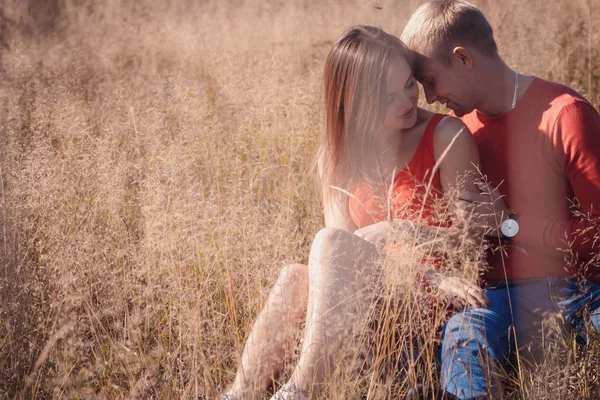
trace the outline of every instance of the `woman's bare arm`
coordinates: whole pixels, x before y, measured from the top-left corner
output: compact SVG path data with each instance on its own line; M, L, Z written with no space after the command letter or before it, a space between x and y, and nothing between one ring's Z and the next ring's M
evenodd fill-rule
M475 141L467 127L459 119L449 116L440 121L436 129L434 136L434 152L439 165L440 177L442 188L445 193L455 188L459 184L459 190L471 190L476 191L475 180L480 178L479 169L479 153Z

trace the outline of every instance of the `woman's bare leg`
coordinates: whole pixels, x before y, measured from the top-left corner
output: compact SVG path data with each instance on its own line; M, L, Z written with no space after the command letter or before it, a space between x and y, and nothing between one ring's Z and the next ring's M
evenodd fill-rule
M376 247L355 235L337 229L325 228L316 235L309 260L309 302L305 336L300 360L291 378L291 382L299 389L307 393L312 392L313 396L319 393L319 387L332 366L333 358L340 349L342 345L352 339L353 331L359 322L363 321L370 306L372 297L371 286L380 271L379 266L385 256Z
M228 393L232 394L241 399L252 399L259 398L264 393L274 377L282 370L286 357L293 353L300 331L300 326L307 312L308 288L308 269L306 265L298 264L293 264L284 267L270 294L265 306L254 323L243 352L233 385Z

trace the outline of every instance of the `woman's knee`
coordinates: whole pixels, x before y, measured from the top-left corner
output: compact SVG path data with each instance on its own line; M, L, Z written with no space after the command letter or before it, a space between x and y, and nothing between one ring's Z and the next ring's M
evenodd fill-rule
M327 227L320 230L315 236L313 243L313 247L318 246L328 246L342 243L350 240L353 234L341 229Z
M295 314L296 312L305 313L306 304L308 299L308 267L301 264L291 264L283 267L280 272L277 280L270 293L268 302L265 308L271 311L276 310L281 313L283 309L287 313Z
M296 263L284 266L280 271L278 279L278 283L282 285L287 286L291 284L301 285L308 284L308 266L303 264Z
M320 230L315 237L311 249L311 258L332 257L336 257L342 255L346 256L351 255L351 258L363 262L365 257L371 257L375 255L377 251L374 245L347 231L341 229L328 227Z
M339 256L347 252L349 247L343 243L348 240L347 236L351 234L340 229L332 228L323 228L316 234L311 247L309 258L309 269L312 275L318 272L319 275L325 274L333 267L339 263Z

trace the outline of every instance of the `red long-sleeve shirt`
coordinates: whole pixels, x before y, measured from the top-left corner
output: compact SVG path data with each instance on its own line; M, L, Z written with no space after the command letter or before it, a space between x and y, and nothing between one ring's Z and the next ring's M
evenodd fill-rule
M506 254L495 252L489 258L491 270L484 276L488 282L579 274L589 279L600 280L600 265L589 262L594 254L600 252L600 116L593 106L574 90L559 84L535 78L514 110L500 116L489 118L481 116L475 111L461 118L471 131L479 147L482 171L493 184L498 185L509 207L520 215L520 231L508 248ZM580 203L580 210L592 218L584 219L573 216L572 205L575 199ZM568 250L578 259L575 263L567 262ZM594 242L595 235L599 243Z

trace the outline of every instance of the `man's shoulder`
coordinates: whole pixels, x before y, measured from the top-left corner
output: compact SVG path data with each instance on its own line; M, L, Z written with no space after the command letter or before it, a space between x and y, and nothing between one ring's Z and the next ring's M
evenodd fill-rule
M586 99L575 89L560 83L536 77L529 88L533 93L529 97L532 101L548 103L550 109L559 110L571 104L578 103L583 103L590 104L588 100Z
M562 84L537 78L535 82L537 87L535 96L529 96L538 102L538 108L550 126L555 126L559 123L571 126L599 126L600 122L600 115L595 107L590 102L574 89ZM570 129L569 132L578 133L578 129Z

